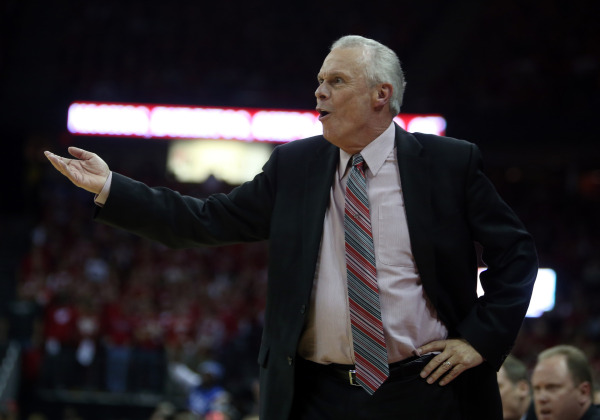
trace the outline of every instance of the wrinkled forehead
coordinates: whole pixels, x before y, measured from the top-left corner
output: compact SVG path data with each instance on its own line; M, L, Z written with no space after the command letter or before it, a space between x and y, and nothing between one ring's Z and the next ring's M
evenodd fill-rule
M356 76L365 74L367 54L365 48L355 47L343 48L341 47L331 50L324 60L318 75L320 77L324 77L333 74L342 73Z

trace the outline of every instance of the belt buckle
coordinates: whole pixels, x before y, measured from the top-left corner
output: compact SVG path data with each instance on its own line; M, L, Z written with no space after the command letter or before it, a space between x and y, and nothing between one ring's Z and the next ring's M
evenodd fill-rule
M349 381L350 385L360 387L361 385L357 382L356 375L356 370L348 370Z

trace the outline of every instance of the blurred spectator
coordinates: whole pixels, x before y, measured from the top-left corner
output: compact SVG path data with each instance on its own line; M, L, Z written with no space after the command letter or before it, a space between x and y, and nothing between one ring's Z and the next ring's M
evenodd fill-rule
M90 299L79 300L77 326L78 340L76 352L76 358L77 364L76 369L77 387L89 390L99 390L102 385L101 374L103 366L101 351L99 347L100 333L100 315L97 307Z
M532 420L536 419L532 397L532 392L528 376L528 372L526 366L519 360L510 354L505 360L497 375L499 388L502 401L503 415L503 420Z
M41 379L43 387L54 388L71 388L75 381L75 352L77 340L77 325L79 313L69 294L65 289L58 292L47 308L44 321L45 327L44 335L45 341L45 351L42 366Z
M560 345L545 350L538 355L538 361L533 371L531 383L533 387L536 413L539 420L600 420L600 407L593 404L593 380L591 368L585 354L578 348L568 345Z
M133 326L131 316L131 303L124 298L119 299L115 285L108 284L105 293L105 300L102 318L102 340L104 345L105 355L105 375L104 379L106 388L109 392L122 393L128 390L128 381L129 375L133 341Z
M131 362L131 390L135 392L143 392L162 393L164 390L164 383L166 372L166 360L163 340L164 336L164 331L161 325L158 312L149 296L140 296L136 303L137 310L133 318L133 340L134 344Z
M197 373L191 370L184 365L176 363L172 364L170 368L171 375L178 384L186 389L187 393L187 409L193 414L207 420L229 419L235 415L234 409L231 404L231 396L225 389L222 384L224 376L224 370L220 363L210 360L206 360L199 365Z

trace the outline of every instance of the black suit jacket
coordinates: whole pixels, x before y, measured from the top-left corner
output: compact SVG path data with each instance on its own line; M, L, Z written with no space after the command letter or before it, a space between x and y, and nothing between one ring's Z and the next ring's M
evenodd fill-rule
M407 219L413 254L426 292L452 336L466 338L483 356L487 362L464 373L455 380L455 385L464 396L464 411L473 413L473 418L501 419L500 401L495 373L510 351L527 309L537 269L537 261L533 241L511 209L504 203L482 171L480 154L476 146L465 141L425 134L411 134L396 126L396 144ZM339 156L339 150L320 135L277 147L259 175L227 194L213 195L204 200L183 196L165 188L153 188L114 173L109 200L97 213L96 220L122 228L173 247L216 245L248 241L269 240L269 278L264 330L258 359L261 369L261 420L280 420L288 417L293 399L294 370L297 347L307 315L329 194ZM481 277L485 295L478 299L476 292L477 264L474 242L483 245L483 257L489 268Z
M596 405L592 404L581 419L579 420L600 420L600 405Z

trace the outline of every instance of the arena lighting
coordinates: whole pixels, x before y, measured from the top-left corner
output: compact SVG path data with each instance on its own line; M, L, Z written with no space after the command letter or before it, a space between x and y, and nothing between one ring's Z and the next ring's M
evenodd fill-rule
M537 275L530 304L527 312L526 317L535 318L542 316L544 312L554 309L556 288L556 273L553 269L547 268L540 268ZM480 296L484 293L478 278L478 296ZM479 275L483 271L485 271L485 268L479 268Z
M306 137L322 134L322 127L316 111L297 111L270 109L193 107L187 106L115 103L83 102L75 102L69 106L67 127L70 133L79 135L133 137L144 138L189 139L195 138L228 139L282 143ZM446 126L446 120L438 115L401 114L393 120L409 132L419 132L444 135Z
M260 172L262 167L272 153L272 145L265 142L252 143L229 140L230 141L207 139L187 139L183 140L171 140L168 146L167 163L167 169L179 182L188 183L204 183L211 175L232 185L240 184L251 179Z

